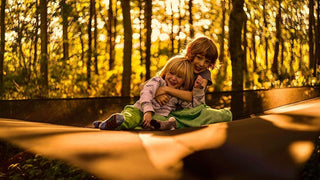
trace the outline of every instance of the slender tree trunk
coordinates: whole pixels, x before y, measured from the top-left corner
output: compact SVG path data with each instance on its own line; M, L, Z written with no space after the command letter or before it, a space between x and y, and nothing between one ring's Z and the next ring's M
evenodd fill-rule
M93 9L94 25L94 48L93 52L94 56L94 64L95 74L97 75L99 74L98 65L98 58L97 45L98 47L97 41L98 35L97 20L97 16L96 9L95 4L96 6L96 2L97 1L93 0Z
M41 97L47 97L48 95L48 59L47 46L48 42L47 25L47 1L45 0L40 0L40 6L41 26L41 35L40 33L41 39L41 52L40 67L41 81L40 86L41 84L40 92L41 90Z
M66 3L66 0L62 0L61 4L62 8L62 18L63 34L63 54L64 64L65 62L69 57L69 48L68 31L68 13L69 15L68 11L68 7Z
M278 12L276 16L276 41L275 45L274 56L271 71L272 69L273 74L278 75L278 71L279 67L278 66L279 62L278 60L279 52L281 37L281 23L282 19L281 14L281 0L278 0L279 4L279 7Z
M122 84L121 95L124 96L130 96L131 74L131 70L132 72L131 66L132 46L132 31L130 9L131 11L130 5L130 1L126 0L121 0L121 4L123 16L124 39L123 59L123 67Z
M175 55L174 54L174 30L173 32L174 26L174 17L173 6L173 2L171 2L171 13L172 11L171 18L171 32L170 36L171 44L171 56Z
M246 13L243 13L243 34L242 38L243 48L243 57L244 55L243 64L243 71L245 79L244 78L245 83L244 83L245 85L245 89L249 84L250 82L248 70L247 55L248 44L247 39L247 21L248 17L247 17Z
M225 15L226 11L225 4L225 0L223 0L221 1L222 17L221 27L222 31L220 37L219 35L220 49L219 59L221 66L220 71L221 72L217 74L217 77L214 84L214 90L217 91L221 91L221 87L225 79L227 72L227 63L224 59L225 52L224 54L225 48L224 49L225 43L224 44L225 35L225 31L224 26L225 28Z
M107 27L108 33L108 45L106 46L109 46L109 70L113 70L114 68L114 60L115 62L114 55L114 33L112 29L114 28L114 21L113 4L113 0L109 0L108 18L108 23Z
M88 44L87 61L87 88L90 89L91 87L91 65L92 49L92 33L91 28L92 30L92 24L93 12L94 0L90 0L90 8L88 24L88 29L87 27L88 35Z
M38 14L39 7L38 2L40 1L36 0L36 18L35 16L36 20L34 30L34 50L32 66L33 66L34 73L37 74L36 63L38 58L37 54L38 50L37 51L38 45L38 38L39 22L39 12Z
M231 57L232 69L232 90L235 91L232 98L231 105L231 109L235 114L240 113L240 115L243 111L243 73L244 53L242 47L241 48L242 42L242 30L244 19L243 20L244 9L243 11L244 0L233 0L232 3L232 10L230 14L229 26L230 28L229 45L229 49Z
M143 33L142 29L144 28L143 25L143 18L142 14L144 9L143 9L142 5L142 1L137 1L139 2L138 7L139 5L139 35L140 33L139 40L139 46L140 62L140 66L143 66L144 62L143 61L144 58L142 57L144 56L143 53L143 40L142 31ZM141 71L140 78L141 79L143 78L143 74Z
M314 58L315 60L314 51L314 23L315 25L314 18L314 0L309 0L309 5L308 3L309 11L309 27L308 31L309 41L309 68L314 70L312 71L315 72L314 65L315 65Z
M295 45L294 41L295 43L294 39L295 41L295 37L292 33L291 35L291 39L292 37L290 44L290 78L294 77L294 70L293 66L294 62L294 46L295 48L294 44Z
M256 44L255 38L256 34L256 29L253 29L252 32L252 37L251 39L252 43L253 59L253 72L257 72L256 71L258 67L257 66L257 59Z
M4 77L3 79L4 74L3 72L4 66L4 62L5 44L5 14L6 0L1 0L1 1L0 24L1 27L0 32L1 33L0 36L0 100L3 94L4 88Z
M84 33L82 31L81 25L79 25L79 29L78 27L80 33L79 40L80 38L81 52L81 60L84 67L85 64L85 57L84 42L83 37Z
M263 0L263 15L264 25L264 29L263 33L264 31L265 47L265 55L266 69L269 69L268 54L268 48L269 50L268 43L268 36L267 34L268 30L268 26L267 28L268 24L266 14L266 0Z
M221 3L222 15L221 30L222 30L220 38L220 52L219 59L220 63L224 63L225 53L224 54L225 48L224 49L225 43L224 44L225 35L225 27L226 13L225 0L222 0Z
M193 0L189 0L189 10L188 8L189 12L189 17L190 31L190 38L192 39L194 38L194 34L193 19L193 15L192 11L193 7Z
M146 55L145 60L146 64L145 69L146 67L146 80L150 79L151 78L150 76L151 56L151 38L152 30L151 26L152 12L152 0L146 0L145 9L146 26L147 30L146 35Z
M320 0L317 0L317 25L315 30L316 32L316 54L315 52L316 62L314 62L318 65L320 65Z
M242 35L243 39L242 38L243 46L243 51L244 59L243 70L246 74L248 73L247 60L247 52L248 44L246 36L247 38L247 16L244 12L243 17L244 15L243 20L243 37Z
M182 19L183 17L181 15L181 4L180 0L179 0L178 7L179 18L178 21L178 33L177 33L179 38L178 43L177 51L179 54L181 47L181 39L180 35L181 29Z

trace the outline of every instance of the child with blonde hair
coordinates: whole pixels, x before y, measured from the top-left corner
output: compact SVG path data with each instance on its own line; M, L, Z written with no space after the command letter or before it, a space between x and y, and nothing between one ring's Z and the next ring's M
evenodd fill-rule
M127 105L121 113L117 113L112 115L104 121L97 121L93 122L94 127L103 130L112 130L133 129L141 127L148 129L161 129L159 130L176 129L176 120L172 117L168 119L168 116L171 111L176 110L178 105L180 105L184 108L190 104L183 101L173 96L168 98L168 102L164 105L161 106L155 99L156 90L160 87L169 87L173 89L179 89L188 90L192 89L193 83L193 69L191 63L184 58L186 57L181 57L177 56L170 59L163 68L160 72L158 76L154 77L145 84L140 94L140 99L133 105Z

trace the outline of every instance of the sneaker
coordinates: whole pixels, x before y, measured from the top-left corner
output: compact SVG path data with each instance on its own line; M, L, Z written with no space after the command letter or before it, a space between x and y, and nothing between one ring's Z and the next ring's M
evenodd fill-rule
M102 122L99 127L100 127L101 130L114 130L121 125L124 121L124 116L118 113L116 114L111 115L108 119Z
M93 124L94 128L99 128L100 124L103 122L101 121L94 121Z
M174 117L170 117L167 121L163 121L152 119L150 122L151 126L152 125L155 130L172 130L176 129L176 119Z

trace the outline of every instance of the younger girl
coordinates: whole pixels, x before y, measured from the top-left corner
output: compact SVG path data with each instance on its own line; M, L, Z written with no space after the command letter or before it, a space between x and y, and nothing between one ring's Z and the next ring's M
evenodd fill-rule
M161 106L155 99L156 90L160 87L164 86L169 87L173 89L180 89L191 90L193 83L193 70L190 62L183 57L174 57L169 60L162 70L159 75L151 79L144 87L140 94L140 99L133 105L127 105L121 113L114 114L102 122L98 121L93 122L94 126L103 130L109 130L132 129L137 128L143 126L144 128L159 129L163 130L168 129L174 129L176 126L176 122L174 118L172 118L167 121L165 121L171 111L176 110L177 105L185 106L185 107L189 105L189 103L183 103L183 101L175 97L169 97L166 104ZM161 119L162 121L155 120L151 121L153 119Z

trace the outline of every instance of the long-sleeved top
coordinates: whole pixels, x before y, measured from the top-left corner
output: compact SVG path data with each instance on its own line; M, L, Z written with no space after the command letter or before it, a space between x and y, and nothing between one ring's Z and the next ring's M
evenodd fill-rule
M133 105L136 107L141 111L144 113L149 111L159 115L166 116L168 116L170 112L176 110L179 104L182 108L192 108L205 103L204 98L205 90L203 89L193 89L193 102L189 102L181 100L173 96L171 96L169 102L166 104L162 106L156 101L155 96L156 92L158 88L163 86L167 86L165 80L160 77L154 77L146 84L140 94L140 99Z

